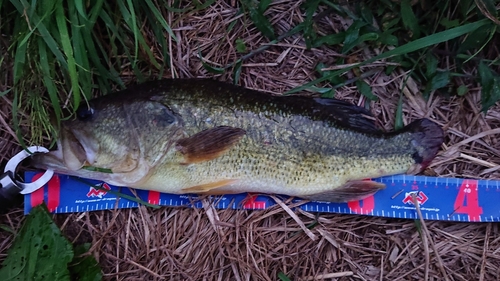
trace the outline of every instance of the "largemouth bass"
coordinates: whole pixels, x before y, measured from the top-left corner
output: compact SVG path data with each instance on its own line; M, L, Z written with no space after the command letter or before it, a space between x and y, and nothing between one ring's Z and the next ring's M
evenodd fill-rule
M92 100L79 108L75 118L62 123L57 150L44 154L38 154L33 157L34 166L44 169L50 168L59 173L106 181L110 184L177 194L188 193L218 194L252 192L289 195L317 201L342 202L362 199L382 189L385 185L362 179L402 173L418 173L427 166L434 157L443 141L443 131L438 125L427 119L417 120L397 132L383 132L376 127L367 110L339 100L291 96L275 96L212 80L200 79L175 79L149 82Z

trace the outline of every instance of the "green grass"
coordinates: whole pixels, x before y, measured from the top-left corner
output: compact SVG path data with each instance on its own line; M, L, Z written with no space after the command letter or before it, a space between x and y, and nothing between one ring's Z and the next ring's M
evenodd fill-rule
M291 94L306 90L320 93L325 97L333 97L333 89L355 82L359 92L371 100L376 99L366 83L358 79L345 80L343 76L346 72L373 62L383 60L399 63L404 70L411 70L411 76L423 86L423 94L426 99L433 90L446 96L453 95L463 95L468 92L468 88L453 79L458 77L476 81L482 86L482 111L486 111L500 99L500 77L495 71L499 65L495 54L489 59L487 52L489 44L494 44L493 38L498 38L498 17L494 0L483 0L479 1L467 0L455 1L449 0L427 1L415 1L413 6L410 0L394 1L384 0L362 1L353 1L354 10L349 10L333 1L321 0L309 0L302 4L305 20L296 27L304 38L307 47L326 47L337 48L339 52L348 56L365 47L377 47L387 51L352 66L335 71L320 72L326 65L318 66L319 78L286 92ZM318 13L320 7L330 8L330 12L338 13L352 20L352 24L344 31L334 34L321 35L316 32L314 16ZM269 39L268 30L272 28L264 17L261 5L258 10L262 15L250 17L259 31ZM401 127L402 111L397 110L396 115L396 127ZM387 66L384 71L388 74L395 70L395 66ZM446 69L445 61L451 61L452 69ZM344 60L338 60L336 64L344 64ZM471 68L473 70L474 76L470 77ZM279 36L276 41L285 37Z
M21 141L26 139L33 143L43 143L43 136L55 134L60 121L70 116L81 102L85 102L96 90L105 93L125 86L119 75L125 71L133 74L139 82L154 75L162 76L169 67L168 37L177 40L166 20L165 12L186 13L200 11L213 4L215 0L203 2L195 1L187 5L175 0L170 7L165 0L128 0L106 1L102 0L74 1L50 0L45 1L11 0L0 0L0 33L12 35L8 52L12 62L12 81L3 83L14 87L1 91L0 95L12 95L14 103L13 112L14 127ZM318 65L317 78L288 92L290 94L305 90L322 93L325 97L332 97L336 88L355 83L360 92L371 100L376 100L369 86L360 79L368 77L373 73L361 73L358 79L345 80L345 73L365 64L380 60L399 63L404 70L411 70L411 77L421 85L425 98L433 91L446 95L466 95L469 91L466 86L458 84L458 78L476 81L482 86L482 110L487 111L500 97L500 77L497 72L500 61L487 52L498 37L497 16L494 0L481 0L479 8L473 0L448 0L426 1L409 1L371 0L349 1L349 8L337 1L321 0L307 0L301 5L304 21L282 34L277 33L266 13L272 1L240 0L240 10L271 43L277 43L288 37L299 34L308 48L333 48L347 57L364 48L379 48L382 53L356 65L335 71L320 71L329 65ZM215 67L202 63L208 71L219 74L231 70L237 84L243 61L267 49L269 44L250 51L241 39L236 43L240 58L223 67ZM334 13L353 20L351 26L338 33L320 34L317 27L321 18ZM396 66L390 65L383 70L388 74L395 70ZM161 53L152 54L150 43ZM4 66L6 57L1 55L0 65ZM449 61L454 69L448 69L444 61ZM31 128L30 135L19 128ZM346 64L340 58L335 64ZM54 115L50 123L50 111ZM229 28L234 28L235 20Z
M9 52L13 59L13 80L6 84L15 85L12 89L14 102L13 111L14 126L21 142L27 133L20 131L21 124L32 128L31 136L27 138L32 142L40 144L44 135L54 135L62 119L73 113L80 103L85 101L92 96L93 91L98 90L105 93L116 87L125 87L119 76L125 66L130 67L139 81L152 75L152 70L161 75L168 66L168 50L165 34L175 37L157 5L166 5L166 1L147 1L132 0L106 1L102 0L76 1L49 0L43 1L12 0L0 2L2 8L0 14L4 21L1 26L1 34L12 34ZM157 60L139 27L153 31L163 59L163 63ZM50 123L49 111L54 113Z

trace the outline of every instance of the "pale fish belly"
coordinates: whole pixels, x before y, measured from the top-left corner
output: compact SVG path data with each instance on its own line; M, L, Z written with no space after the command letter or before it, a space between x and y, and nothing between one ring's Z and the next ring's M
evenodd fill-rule
M320 193L340 187L350 180L357 180L406 172L414 162L411 155L395 155L387 157L353 157L310 155L301 155L292 151L267 149L261 147L257 149L251 149L243 144L242 146L238 145L219 158L206 162L188 165L170 164L159 167L140 188L156 190L161 192L182 194L186 188L229 180L234 180L230 184L216 188L214 193L241 193L246 192L280 194L295 196L302 196Z
M194 185L204 184L229 179L236 179L233 183L217 189L217 193L239 193L246 192L280 194L295 196L302 196L316 194L335 189L340 187L350 180L358 180L388 175L404 173L410 168L414 161L411 157L398 157L394 156L386 159L375 159L330 157L321 161L304 161L300 163L289 161L282 161L279 166L265 163L257 164L253 161L243 161L238 168L230 168L224 165L217 169L217 163L204 167L197 167L191 170L192 182L198 182Z

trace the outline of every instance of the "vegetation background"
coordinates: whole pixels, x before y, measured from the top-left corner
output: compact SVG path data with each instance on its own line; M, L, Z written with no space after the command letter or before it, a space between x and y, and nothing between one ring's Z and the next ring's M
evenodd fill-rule
M500 145L498 139L500 120L499 33L498 0L364 0L338 1L316 0L296 1L212 0L206 1L126 0L48 1L0 0L0 159L3 164L25 144L52 145L59 121L71 117L78 105L93 97L124 88L128 84L166 77L209 77L276 94L306 94L340 98L370 109L385 130L399 128L415 118L428 117L444 127L447 137L441 153L425 173L429 175L477 178L500 178ZM124 210L53 216L57 225L74 244L92 243L88 252L99 262L106 280L158 279L187 280L215 279L229 280L497 280L500 275L500 241L498 224L463 224L439 222L416 222L392 219L298 212L291 218L285 205L263 211L239 211L206 209L198 210L175 208ZM19 208L0 218L4 230L0 234L0 260L4 260L16 234L25 218ZM310 226L317 239L313 240L301 230L301 225Z

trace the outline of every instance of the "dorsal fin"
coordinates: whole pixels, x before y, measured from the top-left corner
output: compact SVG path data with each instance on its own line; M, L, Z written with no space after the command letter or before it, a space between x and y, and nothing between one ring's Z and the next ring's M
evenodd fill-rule
M382 131L376 126L373 115L369 111L364 108L355 105L348 102L336 99L318 98L313 99L318 103L329 107L330 117L334 118L338 124L344 127L366 133L379 133Z

